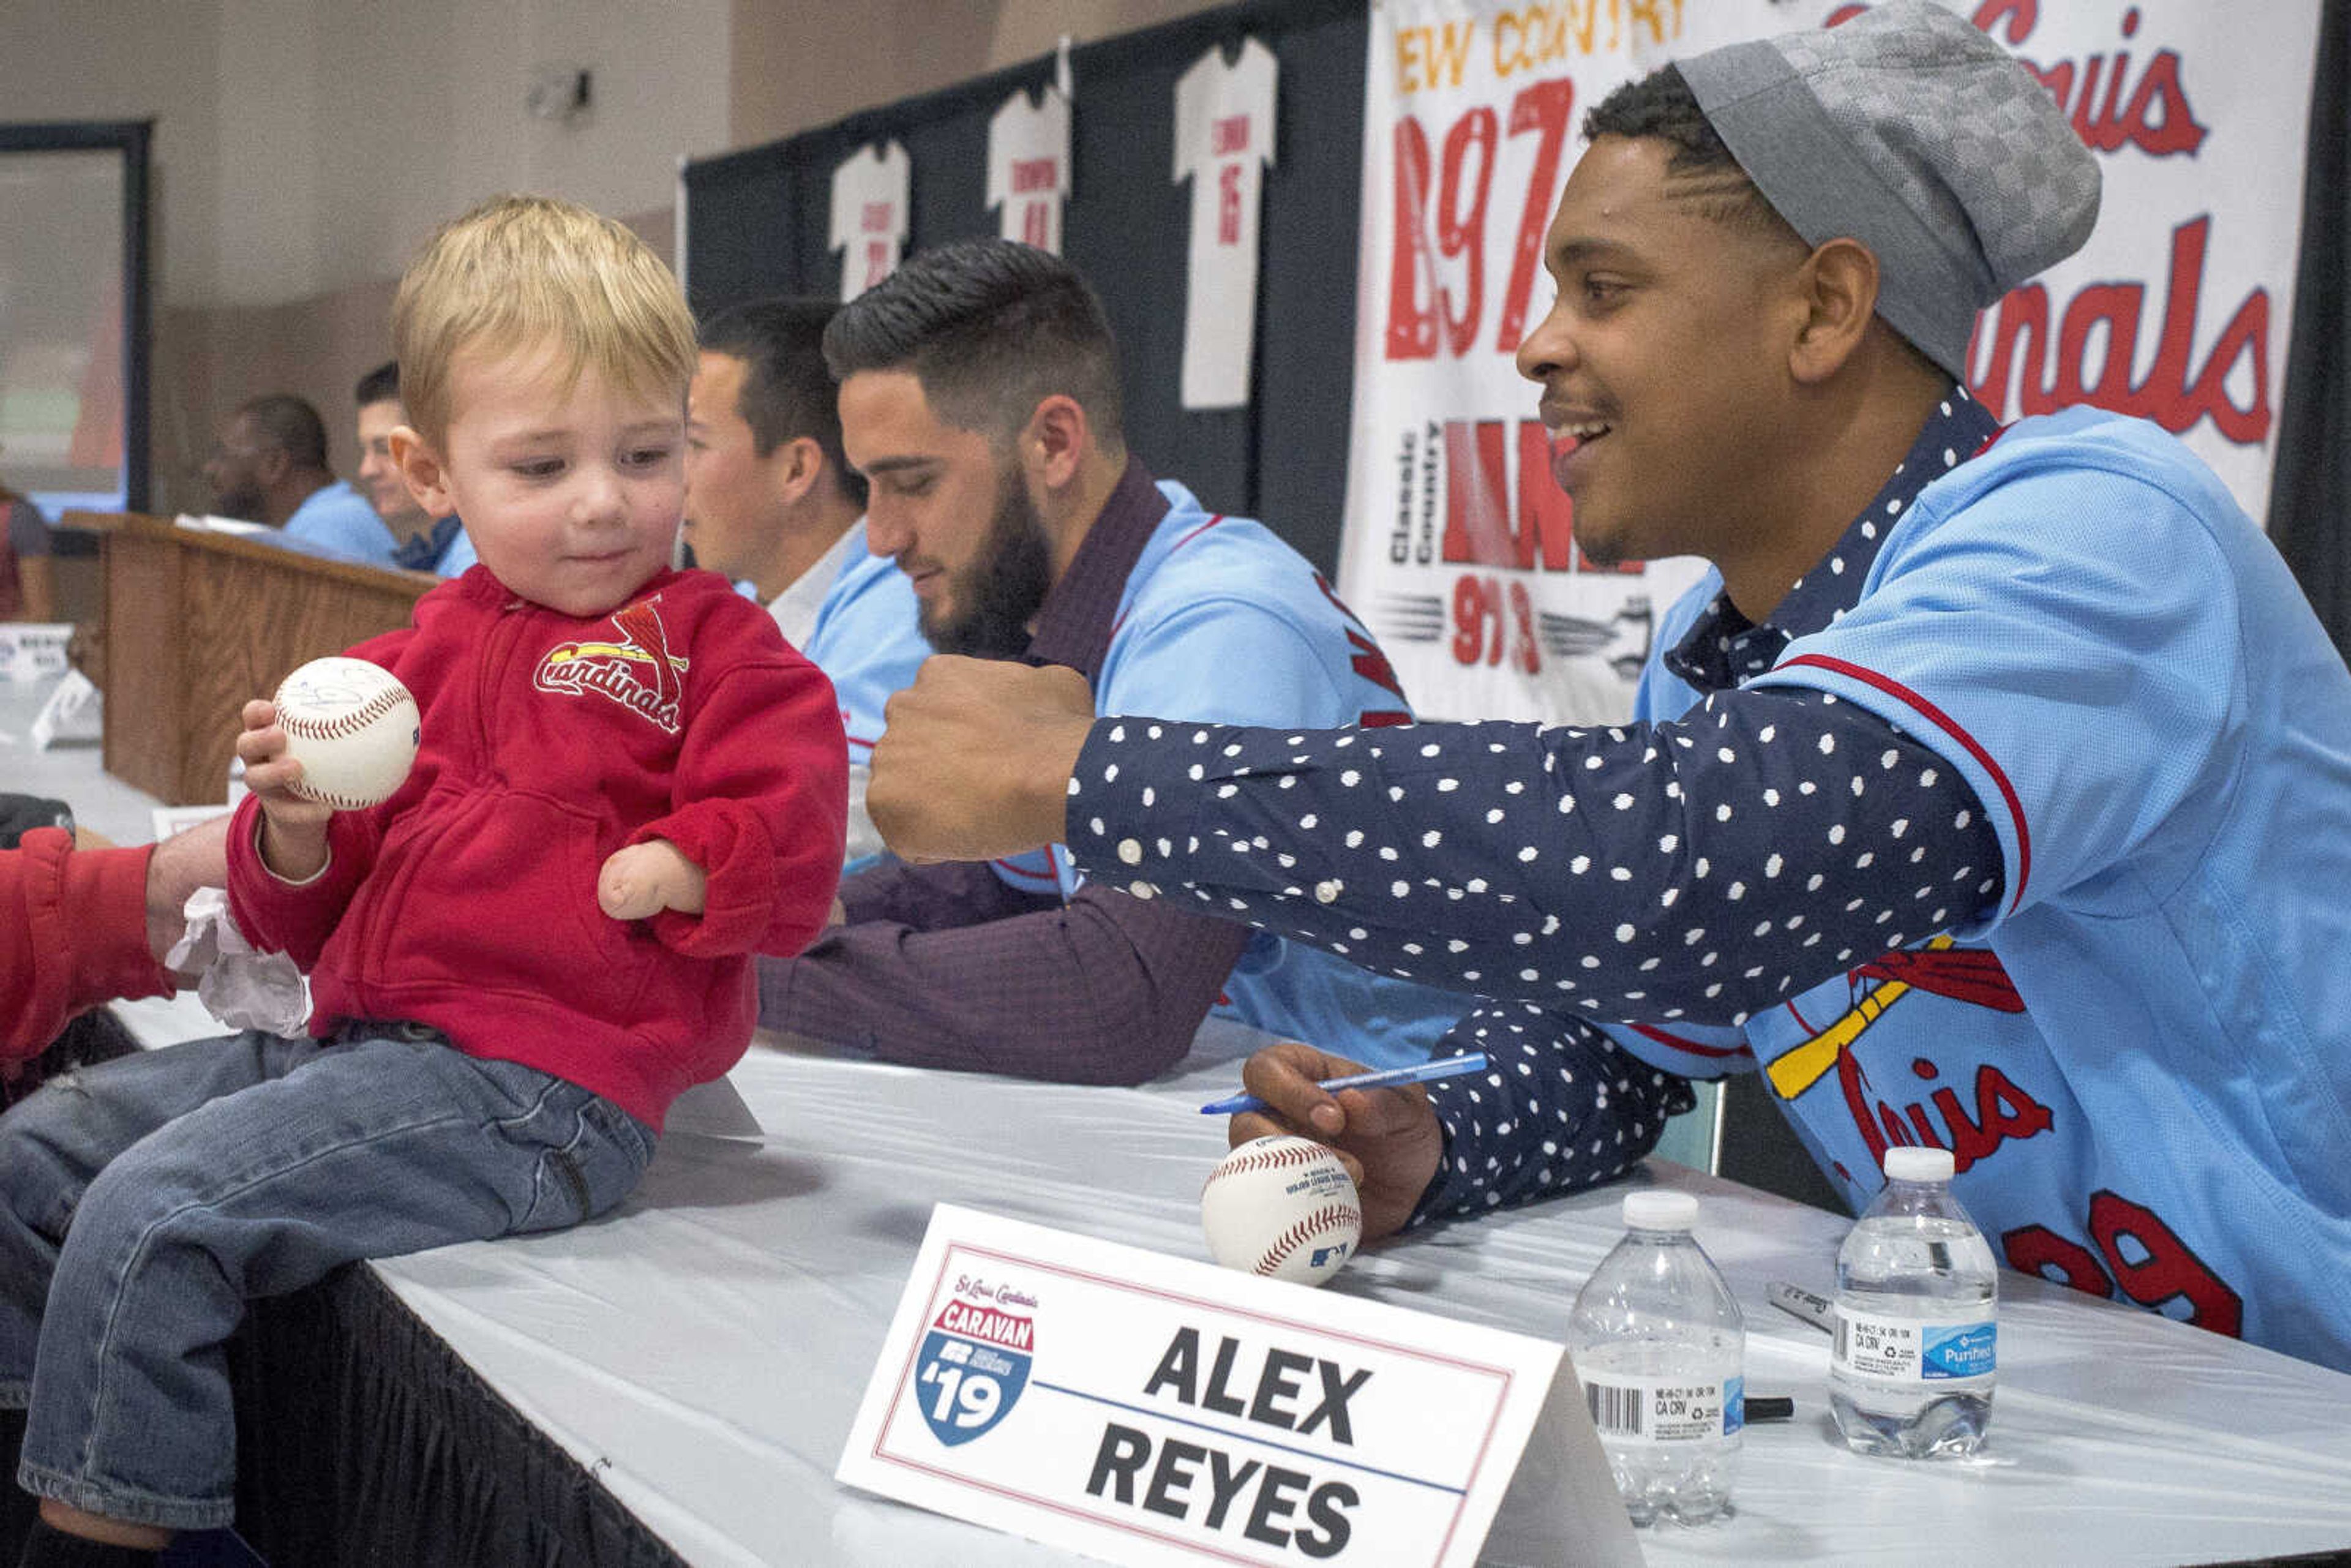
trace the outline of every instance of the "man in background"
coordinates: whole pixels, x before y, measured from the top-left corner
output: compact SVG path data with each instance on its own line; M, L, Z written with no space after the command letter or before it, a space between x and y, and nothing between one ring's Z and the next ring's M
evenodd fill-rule
M1098 299L1066 261L1025 246L990 239L927 251L839 312L826 334L848 451L871 483L871 542L912 580L933 645L1000 664L1052 664L1104 712L1152 712L1179 737L1210 723L1364 726L1371 736L1412 717L1385 658L1310 563L1259 523L1210 512L1181 484L1155 481L1125 444L1117 350ZM1564 1032L1565 1023L1524 1002L1486 1008L1476 996L1371 973L1349 960L1224 922L1208 910L1153 898L1112 869L1081 880L1060 850L1015 861L882 866L842 883L843 924L797 958L761 966L762 1021L900 1063L1096 1083L1137 1083L1183 1059L1212 1008L1228 1019L1384 1067ZM1613 1177L1647 1151L1687 1091L1588 1031L1558 1044L1577 1072L1552 1100L1545 1124L1567 1155L1553 1179L1565 1190Z
M29 499L0 482L0 622L17 621L45 622L55 620L54 580L51 570L52 545L47 523Z
M414 501L391 456L390 435L408 421L400 394L397 361L389 361L362 375L356 387L358 444L361 454L358 477L370 503L396 542L391 563L404 569L432 572L444 578L460 575L478 559L457 517L434 517Z
M315 408L298 395L277 393L259 396L241 406L222 426L203 469L218 515L262 523L339 556L378 565L391 565L396 540L371 507L329 468L327 432Z
M931 650L918 628L915 599L903 573L867 549L866 484L843 456L835 383L822 359L821 336L836 307L830 301L773 298L732 307L705 321L688 404L686 533L698 564L748 585L794 646L822 669L834 685L850 747L851 791L847 858L852 866L870 860L882 847L863 807L868 759L883 728L883 704L908 683Z

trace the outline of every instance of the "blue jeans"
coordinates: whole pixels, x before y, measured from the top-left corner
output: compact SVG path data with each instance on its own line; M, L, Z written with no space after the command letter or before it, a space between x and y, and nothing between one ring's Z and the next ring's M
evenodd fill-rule
M563 1228L613 1207L632 1189L653 1152L653 1133L606 1100L532 1068L465 1056L429 1029L394 1024L348 1027L333 1040L288 1040L256 1032L144 1052L64 1076L0 1117L0 1407L30 1407L17 1481L28 1490L109 1518L172 1529L217 1528L234 1515L234 1420L223 1349L251 1299L296 1291L346 1262L509 1234Z

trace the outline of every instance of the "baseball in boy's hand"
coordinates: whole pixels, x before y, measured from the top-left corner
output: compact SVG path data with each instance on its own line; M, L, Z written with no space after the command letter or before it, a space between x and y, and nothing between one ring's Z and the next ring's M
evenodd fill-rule
M340 810L363 809L388 799L406 778L413 763L421 734L421 719L413 696L395 676L374 664L343 655L308 661L285 678L273 699L278 726L286 737L285 755L302 764L299 774L286 786L293 793Z
M666 909L696 915L704 912L706 873L667 841L652 840L616 851L604 862L598 880L598 904L607 915L619 920L647 918Z

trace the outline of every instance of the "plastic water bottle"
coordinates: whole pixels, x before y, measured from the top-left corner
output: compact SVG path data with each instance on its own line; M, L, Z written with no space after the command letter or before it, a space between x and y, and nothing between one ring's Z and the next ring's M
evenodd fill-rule
M1989 1420L1996 1366L1997 1269L1990 1247L1950 1191L1955 1161L1945 1148L1895 1146L1884 1157L1886 1184L1855 1225L1839 1250L1831 1390L1833 1413L1848 1446L1858 1452L1908 1458L1965 1456L1978 1449Z
M1645 1526L1662 1517L1696 1524L1728 1511L1743 1426L1744 1326L1740 1310L1719 1270L1689 1234L1698 1212L1698 1199L1685 1192L1645 1190L1627 1194L1622 1209L1626 1234L1604 1260L1576 1298L1570 1322L1569 1348L1615 1479L1634 1523Z

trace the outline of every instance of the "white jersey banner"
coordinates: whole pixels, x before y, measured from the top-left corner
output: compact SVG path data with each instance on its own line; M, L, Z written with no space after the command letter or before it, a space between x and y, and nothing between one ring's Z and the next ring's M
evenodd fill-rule
M883 280L897 267L909 233L911 167L908 156L901 143L892 140L884 146L863 147L838 166L831 178L829 248L842 253L840 298L845 303Z
M1259 214L1264 169L1274 162L1279 66L1271 51L1251 37L1228 65L1220 47L1208 50L1179 79L1175 96L1173 181L1192 183L1185 343L1180 402L1186 410L1233 408L1249 403L1259 253Z
M988 134L987 204L999 214L999 237L1061 254L1063 204L1071 190L1071 104L1068 98L1048 86L1033 100L1027 92L1015 91L991 117Z
M1544 231L1582 147L1581 120L1614 88L1673 59L1740 40L1829 23L1864 7L1834 0L1375 0L1369 32L1353 445L1341 568L1342 593L1378 636L1422 716L1595 723L1624 717L1657 618L1704 570L1688 559L1599 569L1575 549L1571 504L1553 484L1534 387L1515 374L1513 350L1553 295L1541 266ZM2265 513L2290 325L2319 0L2273 0L2253 15L2194 0L1987 0L1952 6L2008 47L2046 83L2101 162L2102 217L2085 249L1983 313L1970 356L1970 386L2003 422L2084 401L2146 416L2183 437L2259 520Z

